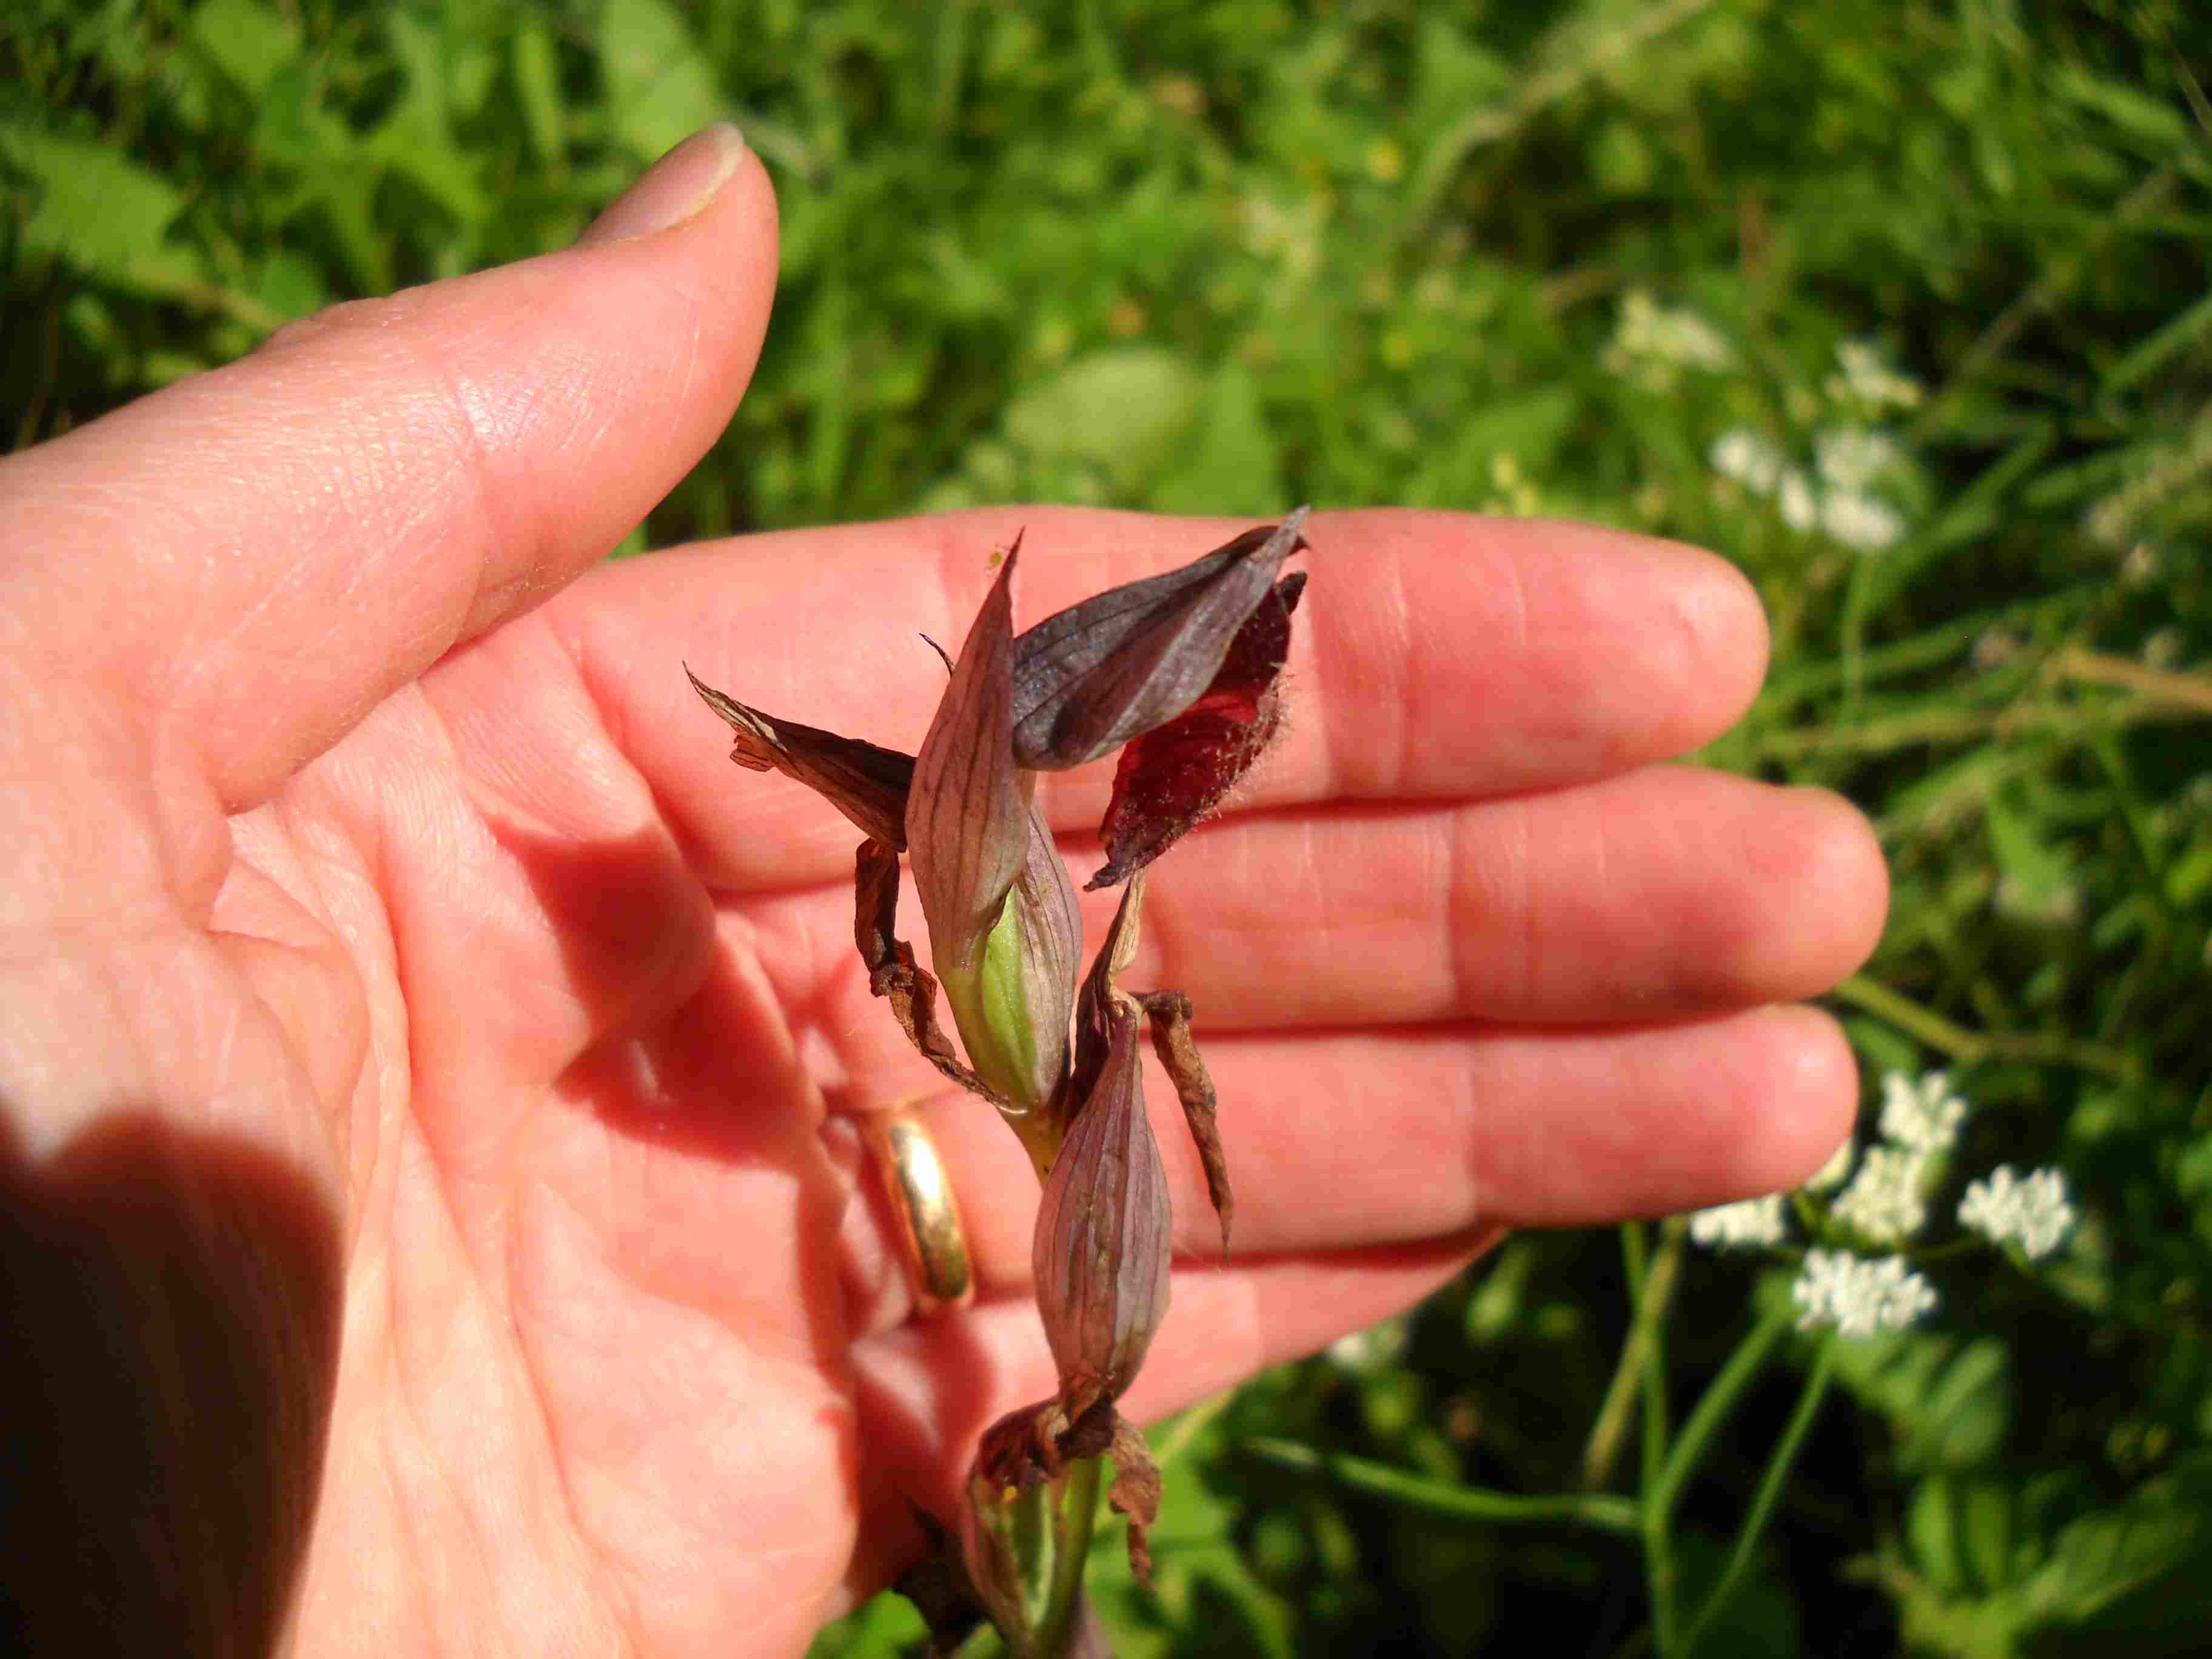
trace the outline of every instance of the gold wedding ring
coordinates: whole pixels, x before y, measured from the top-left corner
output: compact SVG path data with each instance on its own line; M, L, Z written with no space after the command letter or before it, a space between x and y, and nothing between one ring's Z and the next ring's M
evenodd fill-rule
M969 1304L975 1293L972 1268L955 1197L934 1142L918 1117L902 1112L869 1114L862 1131L883 1182L916 1312L925 1316Z

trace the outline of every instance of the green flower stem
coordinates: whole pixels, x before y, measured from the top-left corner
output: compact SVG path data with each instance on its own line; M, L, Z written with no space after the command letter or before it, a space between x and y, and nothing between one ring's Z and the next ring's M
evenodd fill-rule
M1642 1500L1648 1524L1664 1532L1680 1495L1723 1423L1793 1323L1793 1306L1785 1301L1771 1309L1745 1337L1707 1388L1686 1419L1655 1486L1646 1491Z
M1976 1033L1952 1023L1878 981L1862 975L1850 977L1834 988L1833 996L1895 1026L1954 1061L1967 1066L1986 1060L2009 1060L2070 1066L2081 1070L2132 1081L2139 1079L2140 1062L2117 1049L2051 1033Z
M1054 1507L1054 1560L1046 1601L1035 1632L1033 1650L1039 1659L1058 1659L1076 1627L1076 1614L1081 1601L1084 1571L1098 1508L1103 1460L1091 1457L1073 1462L1053 1488L1057 1501Z
M1665 1519L1647 1500L1658 1484L1668 1457L1669 1417L1662 1335L1663 1317L1677 1279L1682 1248L1680 1228L1670 1231L1658 1257L1646 1269L1644 1230L1632 1223L1622 1229L1624 1256L1636 1301L1636 1322L1626 1349L1633 1351L1634 1373L1640 1376L1643 1419L1639 1437L1639 1504L1646 1580L1652 1607L1655 1637L1662 1653L1669 1650L1675 1625L1676 1569ZM1623 1370L1630 1368L1631 1354L1624 1352Z
M1721 1613L1750 1562L1779 1499L1794 1462L1817 1414L1832 1376L1838 1341L1832 1338L1821 1343L1790 1420L1771 1454L1752 1504L1725 1566L1696 1614L1678 1650L1662 1644L1662 1650L1689 1656Z
M1536 1497L1511 1494L1433 1480L1366 1459L1323 1452L1294 1442L1265 1437L1245 1442L1240 1449L1266 1462L1296 1472L1323 1474L1350 1489L1391 1501L1405 1508L1446 1518L1495 1523L1572 1522L1633 1538L1638 1531L1638 1504L1616 1494L1570 1493Z
M1670 1233L1656 1259L1647 1267L1642 1228L1632 1223L1623 1228L1624 1263L1636 1312L1630 1334L1584 1449L1581 1485L1589 1491L1607 1486L1626 1434L1628 1412L1638 1397L1638 1385L1643 1379L1647 1357L1656 1341L1656 1328L1669 1304L1678 1277L1683 1247L1680 1232Z

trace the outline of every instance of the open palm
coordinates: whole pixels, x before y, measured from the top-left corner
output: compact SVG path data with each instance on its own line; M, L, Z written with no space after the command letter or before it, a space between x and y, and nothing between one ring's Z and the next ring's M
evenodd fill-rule
M1018 621L1212 548L1237 526L1041 508L759 537L584 571L721 431L758 349L776 262L768 181L731 138L710 133L672 155L574 251L338 313L0 467L0 898L8 1251L45 1461L11 1510L11 1555L54 1632L141 1627L188 1650L416 1650L791 1652L915 1547L908 1501L947 1512L981 1425L1054 1386L1026 1285L1035 1179L988 1107L943 1096L868 988L851 945L852 828L804 789L737 769L678 665L771 712L912 750L944 678L917 633L957 640L1017 527L1027 528ZM1197 1005L1239 1199L1236 1251L1220 1259L1194 1154L1164 1132L1182 1230L1174 1306L1129 1407L1159 1412L1404 1306L1503 1230L1711 1204L1802 1178L1839 1139L1856 1098L1852 1062L1826 1018L1796 1006L1860 961L1880 928L1884 878L1865 826L1837 800L1662 764L1736 718L1764 669L1764 624L1746 584L1708 555L1607 532L1437 514L1318 514L1286 686L1290 721L1229 817L1182 842L1156 871L1132 987L1182 988ZM850 1120L920 1099L953 1170L982 1284L973 1310L913 1318ZM1094 861L1104 775L1053 779L1047 799L1079 880ZM68 1546L40 1537L37 1493L70 1506Z

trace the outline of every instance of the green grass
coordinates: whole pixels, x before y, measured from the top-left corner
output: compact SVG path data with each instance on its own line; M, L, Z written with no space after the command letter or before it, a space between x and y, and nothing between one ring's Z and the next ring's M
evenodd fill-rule
M0 24L0 356L18 446L240 351L316 306L557 246L658 151L712 117L734 115L775 175L784 220L782 290L757 380L725 439L645 526L649 542L1019 497L1241 513L1382 501L1591 518L1717 547L1759 583L1776 625L1773 676L1753 716L1708 757L1758 775L1843 789L1877 821L1896 881L1892 925L1875 962L1837 999L1869 1073L1947 1066L1975 1109L1935 1234L1965 1177L2002 1162L2063 1166L2086 1218L2067 1253L2032 1272L1972 1250L1929 1262L1943 1306L1919 1332L1834 1348L1833 1376L1702 1653L2193 1651L2212 1602L2212 33L2182 0L2041 9L1989 0L1527 5L1210 3L599 5L18 3ZM1638 1652L1654 1580L1613 1503L1510 1504L1576 1492L1602 1418L1607 1492L1635 1496L1637 1449L1726 1374L1737 1408L1674 1494L1668 1555L1685 1616L1725 1564L1817 1352L1788 1334L1757 1374L1726 1362L1787 1285L1789 1266L1689 1254L1666 1231L1633 1238L1629 1266L1672 1285L1622 1386L1632 1290L1611 1235L1523 1237L1389 1334L1262 1378L1182 1436L1149 1597L1101 1565L1103 1599L1130 1651L1325 1651L1390 1638L1456 1651L1541 1619L1574 1650ZM823 1651L883 1652L907 1625L886 1607L823 1639ZM1838 351L1863 347L1920 395L1847 385Z

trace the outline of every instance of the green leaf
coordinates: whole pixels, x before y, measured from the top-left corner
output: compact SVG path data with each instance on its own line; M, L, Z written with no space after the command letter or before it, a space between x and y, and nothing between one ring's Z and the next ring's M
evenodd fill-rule
M654 160L696 131L724 115L726 107L712 66L699 50L682 15L661 0L607 0L600 17L599 38L612 135L641 162Z
M413 182L463 226L472 225L484 216L483 193L477 174L478 155L453 141L453 119L459 104L453 43L403 12L393 12L385 19L394 53L406 72L404 94L372 138L369 149L392 172Z
M182 210L186 198L177 186L109 146L87 143L18 126L0 126L0 161L31 177L33 203L21 229L25 246L59 258L86 275L157 296L191 292L203 281L198 262L188 251L164 244L167 229Z
M1911 1469L1964 1468L1987 1462L2002 1444L2011 1415L2010 1359L2005 1345L1993 1337L1966 1338L1947 1334L1908 1333L1837 1342L1837 1382L1866 1404L1889 1417L1900 1432L1899 1462Z
M551 36L544 25L533 20L522 23L510 43L511 65L519 109L534 158L543 166L558 166L564 155L564 110Z
M2197 1449L2113 1506L2073 1521L2060 1532L2050 1559L2026 1583L2029 1601L2051 1624L2073 1624L2081 1639L2057 1643L2058 1653L2110 1654L2113 1638L2125 1636L2130 1655L2202 1653L2204 1632L2212 1627L2212 1453Z
M2075 63L2057 64L2050 77L2050 85L2059 96L2084 109L2092 110L2155 152L2163 153L2188 142L2191 126L2185 116L2178 110L2128 85L2092 74Z
M1244 1452L1279 1468L1326 1475L1351 1489L1440 1518L1488 1523L1524 1522L1570 1522L1626 1534L1634 1534L1640 1528L1637 1505L1626 1498L1604 1493L1568 1493L1533 1497L1492 1491L1429 1478L1367 1459L1328 1453L1287 1441L1261 1437L1245 1443Z
M1096 1606L1114 1635L1116 1652L1129 1659L1190 1650L1175 1639L1176 1632L1204 1632L1206 1652L1289 1659L1295 1653L1293 1612L1283 1599L1255 1575L1233 1542L1238 1507L1218 1495L1195 1468L1184 1467L1165 1482L1160 1514L1150 1534L1154 1563L1151 1590L1139 1588L1129 1571L1120 1524L1102 1524L1094 1536L1088 1579Z
M1279 443L1268 428L1256 381L1244 368L1232 363L1215 374L1203 395L1192 441L1150 490L1150 506L1167 513L1261 514L1279 511L1286 497L1277 459Z
M853 1613L820 1630L808 1650L808 1659L862 1659L862 1656L885 1656L906 1652L927 1639L928 1631L912 1602L888 1589L875 1595Z
M2071 868L2068 860L2040 841L2032 818L2020 807L2018 789L2006 787L1990 793L1984 804L1984 819L1996 864L2006 879L2015 885L2019 900L2029 907L2050 898L2070 886Z
M279 70L298 59L303 38L297 20L277 13L253 0L207 0L191 13L188 32L194 43L237 89L249 98L258 100Z
M1139 348L1100 352L1076 362L1019 398L1009 407L1003 423L1006 439L1023 456L1032 476L1069 460L1088 463L1102 470L1116 497L1134 500L1176 455L1199 409L1201 383L1184 361L1165 350Z

